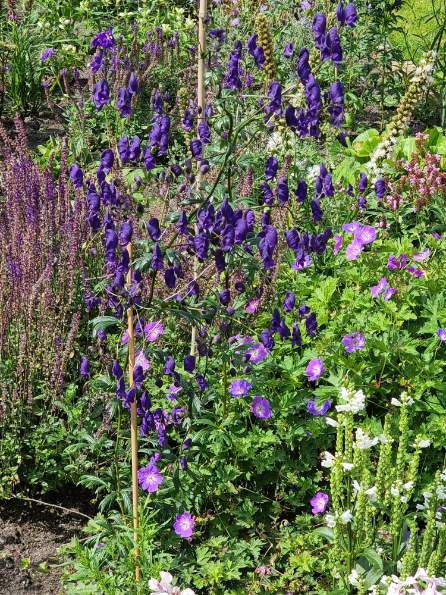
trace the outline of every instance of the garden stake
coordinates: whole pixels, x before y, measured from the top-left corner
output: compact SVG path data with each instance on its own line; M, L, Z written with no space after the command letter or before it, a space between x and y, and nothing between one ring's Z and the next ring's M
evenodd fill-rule
M131 459L132 481L132 505L135 551L135 579L138 586L140 580L140 576L138 536L138 444L137 401L136 403L136 396L131 404L130 414L131 412ZM134 384L133 375L135 360L135 343L133 317L133 307L131 304L127 310L128 332L128 373L129 387L133 388ZM127 286L130 287L132 280L132 270L130 265L127 275ZM132 258L132 246L130 242L127 246L130 263Z
M197 85L198 112L197 125L197 131L205 115L205 107L206 103L205 96L205 63L206 41L206 24L208 12L207 9L207 0L200 0L198 19L198 53L197 76L198 80ZM195 324L192 326L191 337L190 354L194 356L196 348L196 340L197 328ZM202 176L200 167L198 164L197 173L197 188L200 193L201 188ZM193 266L193 274L195 280L198 272L198 260L195 255ZM197 228L195 230L197 234Z

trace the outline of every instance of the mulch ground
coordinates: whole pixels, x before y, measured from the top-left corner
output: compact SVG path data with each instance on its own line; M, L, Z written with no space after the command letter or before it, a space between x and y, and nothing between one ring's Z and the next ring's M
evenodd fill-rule
M62 546L69 543L75 534L81 536L83 526L88 522L86 518L54 507L15 499L0 502L0 594L7 593L11 595L33 594L46 595L62 594L61 579L64 568L58 550ZM73 497L50 497L46 496L43 500L92 516L94 512L84 495L77 499Z

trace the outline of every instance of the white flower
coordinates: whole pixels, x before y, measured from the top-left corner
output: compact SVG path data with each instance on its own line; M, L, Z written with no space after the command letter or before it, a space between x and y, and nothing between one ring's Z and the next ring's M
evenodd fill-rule
M334 515L330 514L326 514L325 516L325 520L327 527L332 528L334 528L336 525L336 520Z
M338 422L334 419L329 417L325 417L325 420L327 425L332 427L336 427L338 426Z
M365 491L366 496L370 499L371 502L376 502L377 500L377 488L376 486L372 486L372 487Z
M151 578L149 581L149 587L151 591L150 595L195 595L194 591L188 588L181 590L182 588L172 585L173 576L168 572L161 571L160 574L161 581Z
M353 463L342 462L342 466L345 471L351 471L354 467Z
M408 482L404 483L402 487L403 487L404 490L408 491L412 489L414 484L413 480Z
M417 441L415 446L417 446L422 449L424 448L428 448L429 447L431 443L430 440L426 439L420 439Z
M342 523L345 524L346 524L352 521L353 516L350 510L351 509L348 509L342 513L340 517Z
M349 579L349 583L354 586L359 586L360 582L359 581L359 575L355 568L353 569L350 574L348 578Z
M392 398L391 400L391 404L395 406L399 407L401 406L401 402L397 399L396 398Z
M358 390L353 395L348 389L342 388L340 396L342 403L336 406L336 410L339 412L351 412L356 414L365 408L365 396L362 390Z
M391 490L391 495L395 497L399 496L399 491L398 487L394 486L392 486L390 492Z
M358 428L356 432L356 440L354 447L362 450L369 449L377 444L379 440L377 437L372 439L366 434L365 434L361 428Z
M335 461L335 457L329 452L325 450L322 454L322 459L321 466L327 468L328 468L332 467Z

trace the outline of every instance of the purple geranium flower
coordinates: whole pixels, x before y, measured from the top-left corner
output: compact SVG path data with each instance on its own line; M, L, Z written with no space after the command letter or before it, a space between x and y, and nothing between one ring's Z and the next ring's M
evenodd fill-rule
M334 237L334 241L333 254L336 256L339 252L341 248L343 243L343 239L341 235L335 235Z
M164 480L164 476L162 475L154 462L150 462L146 467L139 469L138 474L138 481L140 486L146 491L150 493L156 492L161 484Z
M342 344L343 344L346 352L351 353L355 352L359 350L364 350L366 341L364 336L361 332L356 332L349 335L344 336L342 340Z
M439 328L436 333L438 337L442 342L446 341L446 329L442 328Z
M318 380L322 375L325 371L324 363L322 359L314 358L308 364L306 368L306 374L309 380L314 382Z
M254 416L260 419L267 419L272 417L272 413L271 406L268 400L260 396L255 396L252 402L251 406L251 410Z
M247 395L252 386L247 380L241 379L236 379L231 382L230 390L230 394L234 397L241 397Z
M311 415L316 416L324 416L332 406L332 402L328 399L324 401L318 409L317 403L314 399L310 399L307 404L307 410Z
M246 355L250 363L256 364L260 363L265 360L269 353L269 352L262 343L258 343L249 348L246 352Z
M145 354L143 350L140 350L136 352L135 357L135 367L136 367L140 366L144 373L146 371L150 368L150 363Z
M144 328L145 337L149 342L153 342L157 340L164 332L164 327L162 323L158 321L153 321L146 324Z
M310 501L311 506L313 515L319 514L323 514L327 510L329 501L329 497L326 493L322 492L317 492Z
M188 539L192 537L193 531L195 525L195 521L192 515L188 512L185 512L180 515L177 515L173 526L175 533L179 536L183 538Z

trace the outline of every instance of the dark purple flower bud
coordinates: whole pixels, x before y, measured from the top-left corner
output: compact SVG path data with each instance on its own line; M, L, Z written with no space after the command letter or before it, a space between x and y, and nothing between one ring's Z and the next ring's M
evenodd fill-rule
M100 167L107 173L110 171L113 165L114 161L114 154L112 150L110 149L106 149L101 153Z
M206 174L209 170L209 161L207 160L201 160L199 165L200 169L200 171L202 174Z
M118 236L116 232L112 229L107 229L105 235L105 243L106 251L109 252L113 251L117 248L118 244Z
M129 151L129 156L130 160L138 160L140 156L141 150L141 141L139 137L137 136L133 136L130 142ZM136 182L136 177L135 180Z
M73 163L70 168L70 178L75 188L78 189L82 188L83 182L83 177L84 177L82 169L75 163Z
M221 304L227 306L229 303L231 298L230 293L231 292L227 289L226 289L219 293L219 300Z
M328 33L321 51L321 57L322 61L331 60L338 67L342 62L342 57L343 57L341 44L337 28L333 27Z
M334 196L334 188L331 175L327 173L328 174L324 177L323 184L323 188L325 196Z
M194 238L193 243L196 255L199 260L203 261L207 258L209 249L209 238L207 234L203 232L204 233L197 234Z
M130 160L130 149L128 136L125 135L119 139L117 143L117 148L119 157L122 163L125 164L129 162Z
M269 329L264 329L261 333L259 339L260 337L260 341L264 346L264 347L270 351L274 348L275 342L272 333Z
M301 347L302 345L302 341L300 329L298 324L294 323L292 327L292 346L296 346Z
M175 288L176 284L176 277L174 269L172 267L168 267L170 268L167 268L164 274L164 276L165 282L167 287L171 289Z
M297 187L296 192L297 202L301 204L302 203L306 200L308 192L308 188L306 182L302 180L300 180Z
M159 241L159 240L161 236L161 232L158 219L156 218L151 218L148 222L146 227L149 235L151 239L155 242Z
M345 12L342 1L341 3L340 1L336 9L336 17L338 21L340 24L344 24L345 22Z
M110 90L107 81L104 79L95 84L93 90L93 94L92 99L95 104L98 111L101 111L104 106L110 103Z
M321 48L323 44L326 31L326 18L325 14L321 13L316 13L313 20L313 32L315 40L316 47Z
M323 217L323 213L321 208L320 205L320 201L316 199L313 199L310 204L311 208L313 221L316 223L322 221Z
M88 358L86 356L82 356L80 362L80 375L86 378L90 377L90 366Z
M309 52L306 48L302 48L299 55L297 66L297 73L303 85L306 85L309 79L311 72L311 68L309 62Z
M191 153L194 158L194 159L199 160L202 158L203 147L202 142L198 139L193 139L190 144Z
M360 173L360 176L358 184L358 190L361 194L364 193L367 187L368 183L368 181L367 177L365 173Z
M381 179L377 179L374 185L375 192L378 199L380 201L382 200L386 193L386 184L385 180Z
M243 219L238 219L235 225L234 232L234 236L235 242L239 244L243 242L246 238L248 233L248 227L246 221Z
M208 123L204 120L202 120L198 126L198 132L200 139L204 144L208 144L211 142L210 135L210 129Z
M208 383L202 374L197 374L196 377L196 381L199 388L201 392L204 392L208 387Z
M306 304L302 304L298 309L298 314L300 318L306 317L309 313L310 315L310 309Z
M188 465L186 457L184 455L180 457L180 468L184 471L188 469Z
M158 243L155 243L151 263L151 267L156 270L163 270L163 256L160 248Z
M195 356L191 355L189 355L184 358L184 370L190 373L192 373L195 369L196 364L196 360Z
M295 305L295 295L292 291L288 291L284 301L283 308L286 313L289 313L294 309Z
M282 108L282 89L280 83L276 81L272 81L270 84L268 94L270 101L268 108L268 113L273 113L278 116L282 115L281 114Z
M217 249L214 254L214 258L217 271L220 273L224 271L226 267L225 259L223 251L221 249Z
M311 337L314 337L317 331L318 326L316 317L314 313L310 313L308 317L307 317L305 321L307 334Z
M267 183L268 182L263 182L260 187L262 191L263 195L263 202L268 206L272 206L272 205L274 201L274 196L272 191L270 187Z
M278 332L280 324L281 319L280 314L278 308L275 308L272 315L271 328L272 332Z
M136 76L134 72L133 71L130 75L128 85L128 90L131 95L133 95L137 94L138 90L138 81Z
M188 450L192 444L192 440L191 438L187 438L183 443L182 447L183 451Z
M122 376L118 379L116 391L115 393L118 398L124 399L126 395L125 384L125 382L123 376Z
M278 332L283 341L284 340L289 337L291 333L288 327L285 322L286 321L282 319L279 325Z
M188 234L189 232L187 215L183 210L178 221L177 227L179 234Z
M141 386L142 383L144 379L144 372L142 366L138 365L134 367L133 374L133 380L134 384L138 387Z
M274 179L277 173L279 164L275 156L271 156L267 159L265 171L265 176L267 180L271 180Z
M115 46L115 40L113 36L112 27L97 34L92 40L91 45L94 48L98 48L109 49Z
M287 43L284 49L284 54L285 58L292 58L294 54L294 45L292 42L288 42L290 43Z
M119 233L119 238L120 244L124 246L131 242L133 230L132 226L130 222L125 222L121 225Z
M126 393L124 399L125 397L125 402L124 406L128 409L130 409L130 405L134 402L136 395L136 389L134 388L130 388Z
M118 361L116 360L114 360L112 367L112 373L114 377L118 380L123 377L123 371Z
M356 7L354 3L348 3L345 9L345 22L346 26L353 27L356 25L357 19L357 11Z
M287 203L289 199L289 190L286 178L285 177L281 177L278 183L277 189L277 193L278 199L281 205L283 205Z
M164 369L164 374L167 375L172 375L175 370L175 360L172 356L168 356L165 362Z

